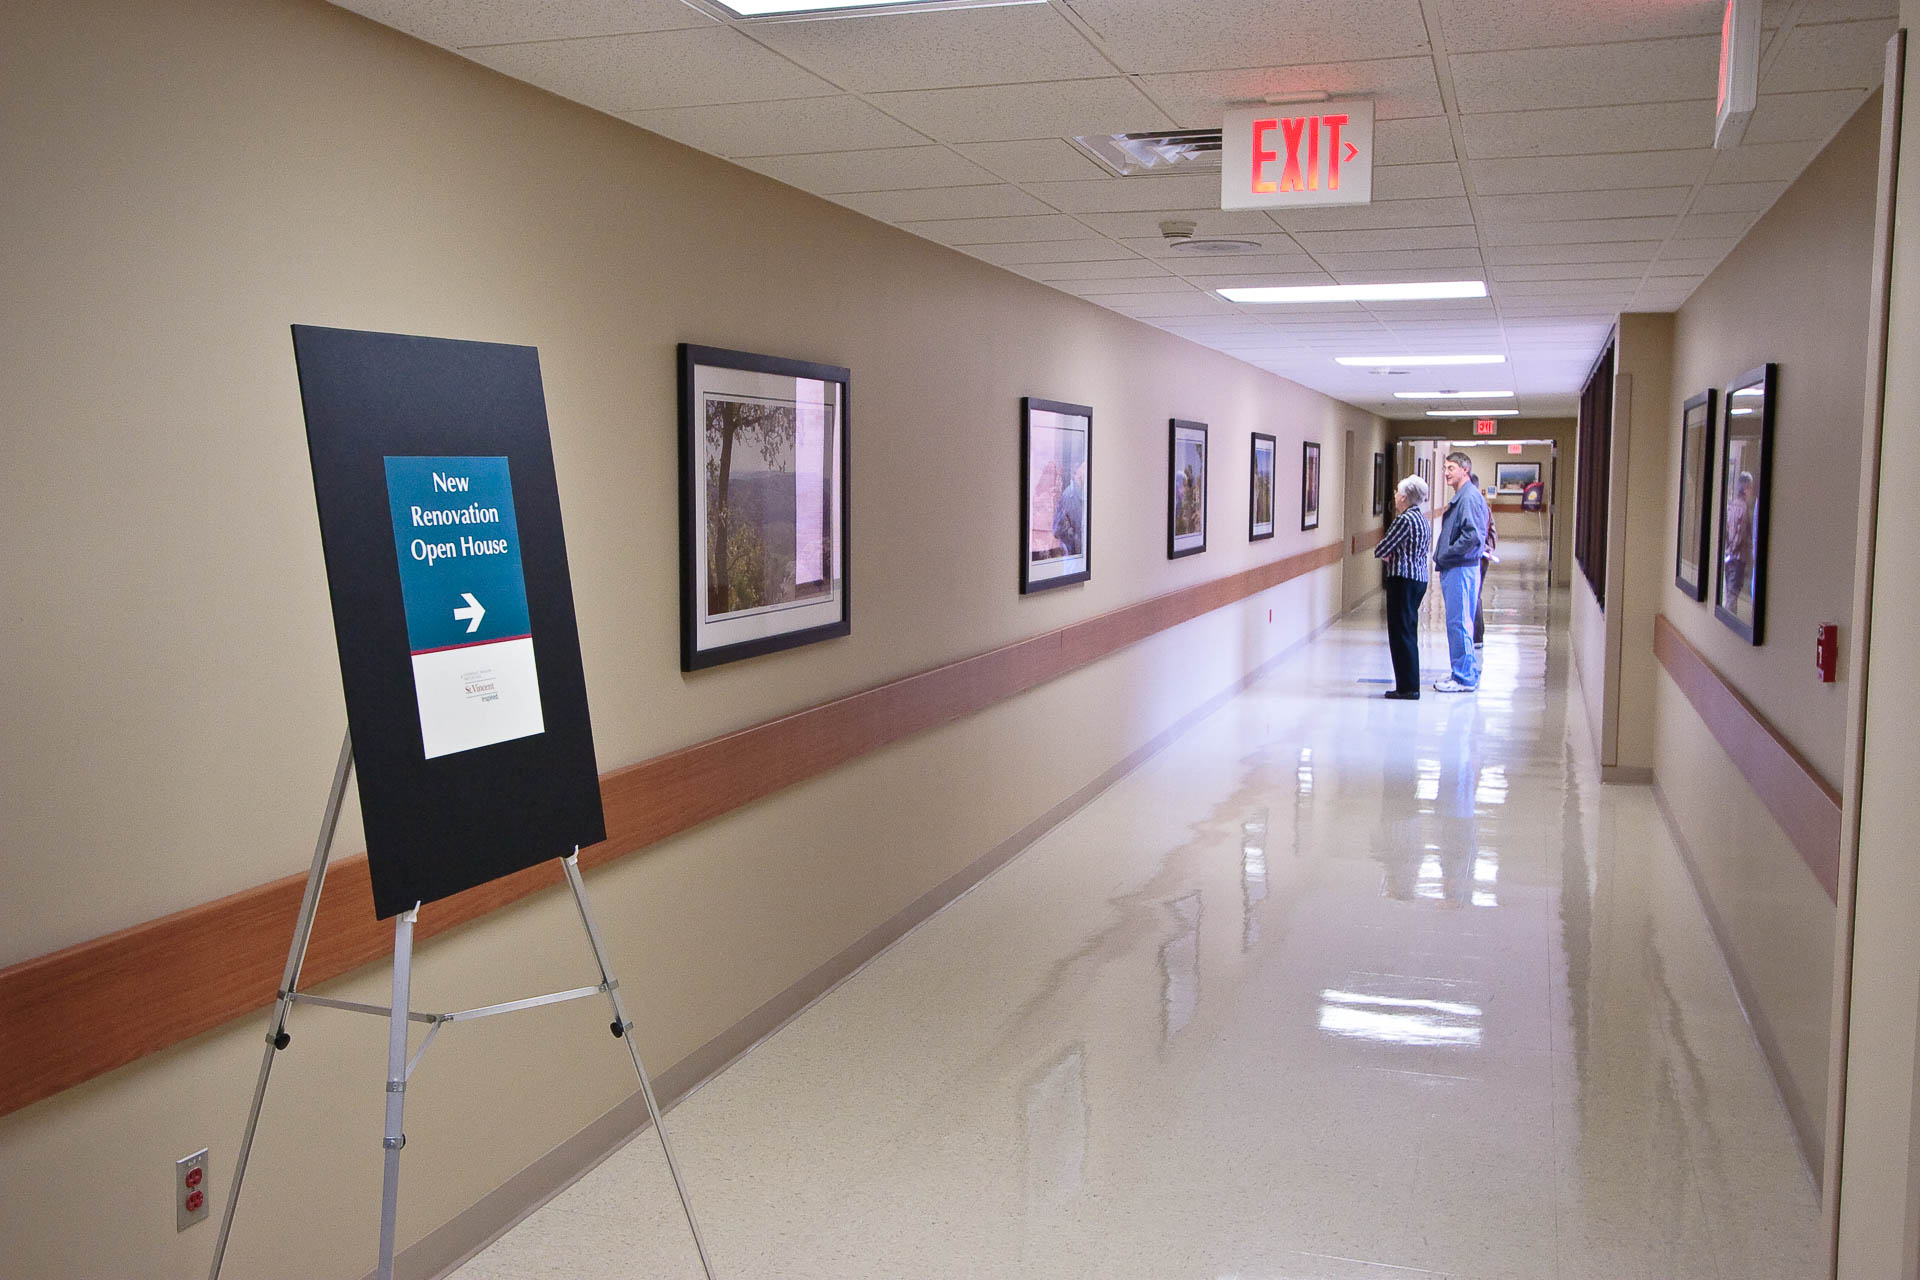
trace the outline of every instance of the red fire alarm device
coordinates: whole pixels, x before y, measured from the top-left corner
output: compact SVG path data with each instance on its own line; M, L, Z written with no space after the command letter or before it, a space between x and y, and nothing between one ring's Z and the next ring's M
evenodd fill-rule
M1834 683L1837 677L1838 643L1838 627L1829 623L1818 628L1816 643L1816 663L1820 681L1824 683Z

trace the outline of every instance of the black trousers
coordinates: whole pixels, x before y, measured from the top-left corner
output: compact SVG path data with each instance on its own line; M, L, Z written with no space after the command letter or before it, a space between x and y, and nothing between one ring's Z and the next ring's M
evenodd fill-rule
M1419 692L1420 676L1417 636L1419 609L1429 586L1426 582L1389 574L1385 578L1388 638L1397 692Z

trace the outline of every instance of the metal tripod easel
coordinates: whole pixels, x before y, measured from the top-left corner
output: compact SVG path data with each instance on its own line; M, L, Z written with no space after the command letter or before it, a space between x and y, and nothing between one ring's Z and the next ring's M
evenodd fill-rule
M624 1041L636 1072L650 1122L656 1132L707 1280L715 1277L646 1072L631 1034L633 1029L588 902L578 864L578 850L560 860L598 969L601 981L594 985L449 1013L418 1013L409 1005L413 934L420 903L396 917L391 1005L383 1007L316 996L297 989L310 938L330 852L353 763L350 734L344 737L282 979L266 1037L267 1042L224 1211L208 1278L219 1278L274 1059L291 1041L285 1026L295 1002L386 1017L390 1023L385 1102L384 1154L378 1280L392 1280L395 1256L400 1154L406 1141L402 1125L407 1081L441 1028L450 1024L603 994L613 1007L612 1035ZM409 1057L409 1022L428 1023L429 1029L418 1049Z

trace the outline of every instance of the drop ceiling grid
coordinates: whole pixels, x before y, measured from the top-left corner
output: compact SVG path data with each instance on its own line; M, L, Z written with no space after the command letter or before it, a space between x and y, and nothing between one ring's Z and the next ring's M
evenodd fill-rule
M1894 0L1767 0L1760 101L1743 148L1711 150L1711 96L1718 30L1717 0L1526 0L1093 0L797 22L741 22L699 0L468 0L334 0L343 6L522 79L1031 278L1365 405L1393 407L1384 380L1334 365L1327 354L1361 339L1411 351L1480 346L1511 356L1503 375L1537 411L1564 412L1619 309L1678 306L1877 85ZM1234 214L1218 210L1215 174L1114 178L1063 139L1076 134L1216 126L1228 102L1305 89L1370 96L1377 111L1375 203L1351 208ZM1489 301L1297 310L1235 306L1211 291L1229 283L1359 282L1484 277ZM1254 240L1254 252L1213 260L1169 255L1158 224L1171 217L1198 223L1198 235Z

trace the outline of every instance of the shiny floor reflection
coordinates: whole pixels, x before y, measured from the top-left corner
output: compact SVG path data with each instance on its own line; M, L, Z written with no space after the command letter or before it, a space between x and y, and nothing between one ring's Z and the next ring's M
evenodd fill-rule
M1381 700L1387 656L1376 608L1363 609L1149 762L681 1105L669 1121L718 1272L728 1280L870 1277L1095 1277L1119 1280L1810 1280L1821 1273L1816 1193L1675 852L1644 788L1601 787L1537 544L1513 543L1489 583L1485 674L1479 695ZM699 1275L651 1138L632 1143L456 1273L462 1279ZM1422 650L1435 679L1444 665L1444 638L1431 611Z

